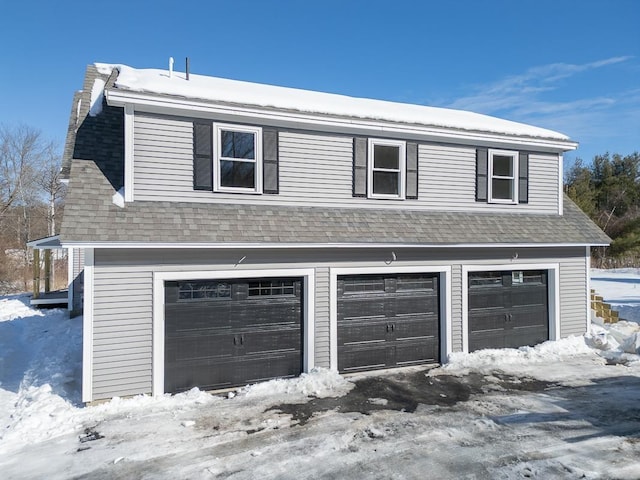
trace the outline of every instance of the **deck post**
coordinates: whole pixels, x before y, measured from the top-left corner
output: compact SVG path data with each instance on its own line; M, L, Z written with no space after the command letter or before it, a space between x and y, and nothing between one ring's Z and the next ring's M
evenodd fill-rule
M33 250L33 298L36 299L39 297L40 289L40 260L39 249L35 248Z
M47 248L44 252L44 292L49 293L51 289L51 250Z

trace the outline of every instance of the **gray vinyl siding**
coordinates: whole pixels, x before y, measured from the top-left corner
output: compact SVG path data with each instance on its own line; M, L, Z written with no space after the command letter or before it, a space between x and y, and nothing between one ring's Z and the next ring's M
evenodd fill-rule
M152 275L150 271L131 271L104 267L94 269L93 376L93 397L97 399L151 392L152 340Z
M475 201L476 188L475 167L476 149L470 147L433 144L419 144L419 197L423 203L435 208L446 206L447 209L467 211L475 208L497 210L499 206ZM528 212L532 211L550 213L557 213L559 197L558 156L535 153L529 155L529 203L516 206L518 211ZM509 211L515 211L512 207Z
M401 201L359 198L352 197L353 137L315 132L291 131L279 131L279 195L252 195L217 193L193 189L193 158L192 119L166 116L136 112L134 124L134 200L247 204L254 203L281 205L348 206L363 208L409 208L419 210L441 210L514 211L548 213L558 213L558 156L551 154L531 154L529 161L529 203L514 206L494 205L475 201L475 147L420 142L418 151L419 173L419 199Z
M243 249L193 249L189 250L169 249L96 249L94 272L93 371L93 400L152 392L152 272L211 270L253 270L287 268L315 268L315 316L314 335L315 365L328 368L330 361L330 297L329 278L330 268L372 267L389 268L385 262L389 256L389 249L264 249L247 251ZM586 290L586 263L583 247L554 248L420 249L414 248L396 249L397 259L392 266L451 267L452 276L451 311L452 351L462 351L462 281L462 265L509 264L514 254L518 252L518 260L513 263L513 268L531 263L558 263L560 267L560 303L561 335L581 334L585 332L587 315ZM239 266L234 262L246 255L247 259Z
M584 333L590 313L588 309L586 289L587 289L587 276L586 259L583 251L581 256L563 259L560 268L560 308L562 317L561 330L561 337L566 337L570 335L580 335Z
M330 276L328 267L318 267L315 271L315 281L316 285L315 296L315 337L314 341L315 355L315 367L330 368L330 331L329 326L330 304Z
M452 322L451 326L452 334L452 352L459 352L463 350L462 337L462 268L461 264L452 265L451 282L452 287L451 298L451 310ZM453 320L455 319L459 319L459 321Z

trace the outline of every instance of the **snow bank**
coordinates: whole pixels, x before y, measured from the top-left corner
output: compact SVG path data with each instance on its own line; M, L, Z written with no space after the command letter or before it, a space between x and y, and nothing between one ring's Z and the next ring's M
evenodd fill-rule
M277 395L285 395L289 396L293 395L321 397L336 397L341 396L349 392L355 386L336 372L322 368L315 368L309 373L304 373L298 377L293 379L277 379L257 384L247 386L239 390L238 394L252 398L259 398Z
M173 72L172 77L167 70L149 69L137 69L124 65L97 63L96 68L101 74L110 74L113 68L118 68L119 74L115 84L117 88L140 92L170 95L213 101L226 102L337 116L362 118L448 128L560 140L564 141L569 140L566 135L553 131L524 124L466 111L417 105L354 97L212 77L191 74L188 81L183 73Z
M584 336L572 336L556 341L548 341L533 347L522 347L518 349L488 349L470 353L454 353L449 356L449 362L443 366L441 370L453 372L468 371L484 371L507 370L515 365L528 365L556 360L560 361L571 356L594 353L592 349L586 344Z

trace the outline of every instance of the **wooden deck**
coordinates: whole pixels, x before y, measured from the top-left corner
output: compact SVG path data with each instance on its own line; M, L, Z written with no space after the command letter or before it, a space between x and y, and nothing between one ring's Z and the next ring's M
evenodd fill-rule
M35 306L62 306L66 307L68 303L68 290L57 290L59 291L46 292L48 293L41 292L37 298L32 298L30 301L30 305Z

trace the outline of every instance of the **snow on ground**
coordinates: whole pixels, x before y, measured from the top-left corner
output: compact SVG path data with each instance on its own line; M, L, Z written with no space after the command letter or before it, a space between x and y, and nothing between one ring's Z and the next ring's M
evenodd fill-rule
M456 354L441 368L414 367L346 377L321 369L291 380L276 380L242 388L226 395L212 395L195 389L178 395L140 396L85 407L80 404L81 355L81 317L69 319L62 310L37 311L28 307L28 296L0 297L0 470L3 479L148 478L316 479L321 478L540 478L640 478L640 361L637 323L623 322L609 327L594 323L590 333L528 348L482 351L471 354ZM640 280L639 272L593 271L594 283L606 283L621 303L633 306L632 286Z
M618 311L623 319L640 323L640 269L636 268L622 268L620 269L605 270L599 269L592 269L591 280L591 287Z

